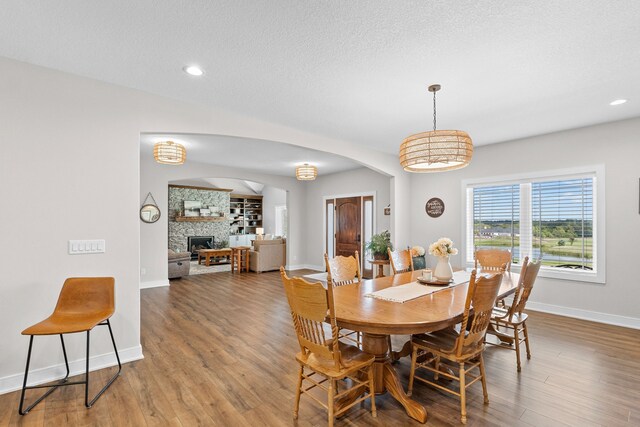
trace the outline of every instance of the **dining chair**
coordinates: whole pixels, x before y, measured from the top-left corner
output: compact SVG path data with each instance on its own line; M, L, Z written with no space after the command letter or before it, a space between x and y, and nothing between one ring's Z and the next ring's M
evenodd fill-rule
M354 256L345 257L340 255L333 258L329 258L327 253L324 254L325 263L327 272L327 283L331 284L335 287L353 284L362 282L359 254L356 250ZM360 332L343 329L339 329L340 339L346 339L356 343L361 348L362 345Z
M301 394L306 394L328 410L328 425L333 427L334 419L356 404L370 398L372 415L376 417L375 395L373 377L373 364L375 357L364 352L356 347L339 341L338 327L336 321L332 286L324 287L321 282L311 283L300 277L289 278L282 266L280 272L290 308L294 326L300 347L300 352L296 354L296 359L300 365L297 383L293 417L297 420ZM355 391L365 394L348 405L335 410L335 401ZM327 392L327 405L309 391L317 387ZM346 386L339 391L337 387L340 381ZM303 381L310 383L303 388ZM348 378L351 383L346 383ZM330 332L326 332L327 326Z
M413 261L410 248L403 250L393 250L393 251L389 248L387 248L389 258L392 271L392 274L396 274L414 271Z
M513 338L513 347L502 344L486 343L512 349L516 351L517 371L521 373L520 350L520 346L523 341L526 347L527 359L531 359L530 342L526 322L528 316L524 311L527 302L540 269L541 263L541 258L534 262L528 263L528 257L525 258L520 275L520 280L511 305L505 308L499 307L495 307L492 313L491 320L491 324L487 332L500 338ZM499 330L503 328L512 333L511 337ZM519 337L522 331L523 337Z
M477 249L474 254L475 269L479 268L484 272L488 272L492 271L499 272L506 263L506 271L509 272L511 267L512 255L509 250L497 249Z
M483 272L498 272L506 264L506 271L510 272L512 260L512 255L510 251L505 249L477 249L474 253L474 267L481 270ZM505 299L502 299L497 302L500 307L506 307Z
M19 406L19 415L25 415L60 386L65 386L81 384L85 384L85 407L90 408L96 401L118 377L121 371L121 364L109 319L115 313L114 278L110 277L84 277L82 278L69 278L65 280L53 313L46 319L22 331L22 335L29 335L30 339L25 372ZM66 376L55 384L51 385L45 385L27 386L29 368L33 345L34 337L47 335L59 335L66 369ZM89 401L89 371L90 349L90 334L94 326L108 325L109 332L118 364L118 371L93 398ZM85 374L84 381L68 381L70 372L63 334L86 332L86 349ZM46 392L25 409L23 409L26 389L49 388Z
M500 287L504 270L486 277L477 277L475 270L471 273L462 321L459 325L459 330L451 328L431 333L412 336L412 358L408 390L408 395L412 394L413 386L416 379L446 392L459 396L461 408L461 422L466 425L466 388L480 380L483 388L484 404L489 403L486 381L486 375L483 357L484 339L491 316ZM446 378L459 381L459 392L455 391L437 383L440 374ZM416 370L420 368L425 369L434 373L434 382L416 375ZM457 364L458 376L452 375L446 367L451 364L454 370ZM479 368L479 374L475 375L469 373L475 368ZM425 361L417 362L419 358L425 357ZM467 376L471 377L471 381L467 382ZM443 364L446 369L440 369Z
M414 271L413 260L410 247L404 250L393 250L393 251L389 248L387 248L391 269L393 275L407 272ZM388 346L390 351L393 351L392 344L391 336L388 336Z

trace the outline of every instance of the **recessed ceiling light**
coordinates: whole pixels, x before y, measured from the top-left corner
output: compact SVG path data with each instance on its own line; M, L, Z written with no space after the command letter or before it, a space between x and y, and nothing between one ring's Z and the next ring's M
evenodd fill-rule
M205 72L200 68L196 66L192 65L193 66L187 66L183 67L183 70L188 74L194 76L202 76Z
M618 99L611 102L610 103L611 106L615 106L623 104L627 102L627 100L625 99Z

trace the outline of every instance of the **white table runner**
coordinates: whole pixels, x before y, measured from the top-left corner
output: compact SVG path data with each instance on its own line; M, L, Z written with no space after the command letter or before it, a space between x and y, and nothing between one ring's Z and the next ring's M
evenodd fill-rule
M424 296L461 284L466 283L469 281L471 273L466 271L458 271L453 273L453 282L447 286L433 286L423 285L417 282L412 282L398 286L394 286L370 293L364 295L367 297L375 298L393 302L402 303Z

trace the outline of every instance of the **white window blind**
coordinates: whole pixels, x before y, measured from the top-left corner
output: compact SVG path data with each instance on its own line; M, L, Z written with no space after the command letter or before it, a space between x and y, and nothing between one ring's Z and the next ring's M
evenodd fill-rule
M478 187L473 189L473 244L470 259L473 260L473 250L495 248L511 250L515 263L519 258L520 218L520 188L518 184L507 185Z
M599 264L598 247L602 255L604 246L604 236L598 239L596 214L599 205L603 209L603 198L597 198L598 179L595 172L561 176L547 176L540 174L535 178L527 179L519 177L511 182L503 178L497 183L466 183L466 258L468 265L473 263L474 250L485 248L507 249L511 251L514 264L521 263L526 255L531 259L543 258L543 271L555 273L546 276L600 282L604 282L604 261Z
M544 265L568 268L595 269L593 258L595 254L593 236L593 199L594 177L585 177L571 180L536 182L532 183L531 194L531 205L533 225L533 254L536 258L542 256Z

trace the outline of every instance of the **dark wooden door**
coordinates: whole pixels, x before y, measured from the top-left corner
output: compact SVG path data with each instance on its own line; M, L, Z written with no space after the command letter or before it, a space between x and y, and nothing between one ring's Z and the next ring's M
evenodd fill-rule
M335 244L335 255L349 256L353 256L356 250L361 252L361 197L351 197L347 198L340 198L336 199L335 222L336 235Z

